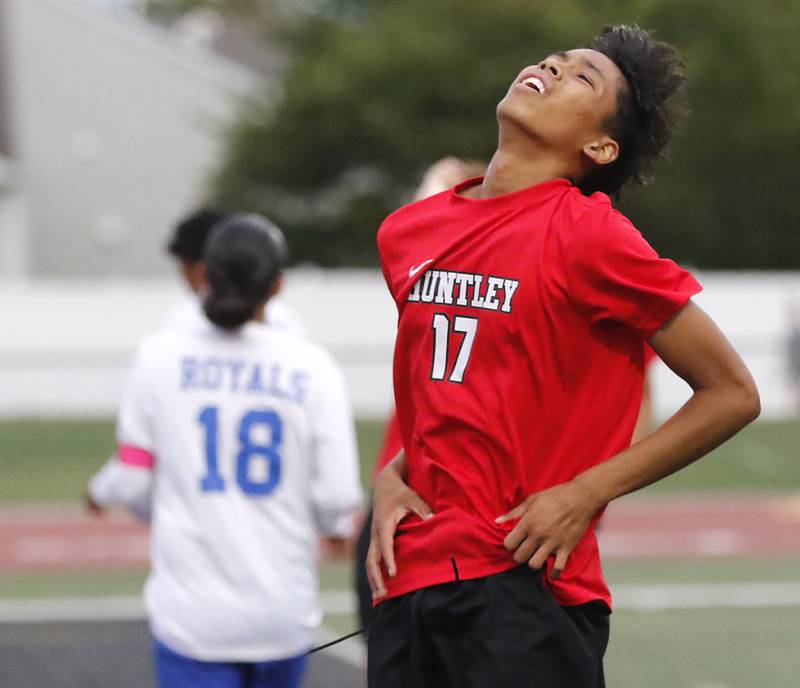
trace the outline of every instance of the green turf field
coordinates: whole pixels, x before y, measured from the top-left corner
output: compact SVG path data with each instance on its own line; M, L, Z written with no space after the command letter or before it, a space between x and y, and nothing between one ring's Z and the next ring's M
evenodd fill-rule
M78 500L86 481L114 449L113 424L109 421L51 421L25 420L0 422L0 503L39 502L73 502ZM690 490L768 492L800 489L800 463L797 459L797 448L800 443L800 421L785 422L759 422L749 427L722 447L692 466L650 488L654 492L664 493ZM368 484L374 458L380 443L383 429L381 421L363 421L358 423L358 435L364 484Z
M113 421L91 420L72 421L62 420L20 420L16 421L0 421L0 503L43 502L74 502L79 500L87 481L113 451L115 446ZM362 478L366 485L371 475L371 463L380 445L383 429L382 423L372 421L358 422L358 438L362 463Z
M713 609L648 612L619 611L613 617L611 641L606 657L607 686L619 688L794 688L800 683L800 654L796 651L800 643L800 623L797 609Z

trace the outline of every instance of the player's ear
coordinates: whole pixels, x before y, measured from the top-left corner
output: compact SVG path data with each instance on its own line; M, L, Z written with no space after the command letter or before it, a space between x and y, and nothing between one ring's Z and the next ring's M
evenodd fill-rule
M596 164L601 165L608 164L616 160L619 156L619 145L614 139L604 134L602 137L586 144L582 150L585 155Z

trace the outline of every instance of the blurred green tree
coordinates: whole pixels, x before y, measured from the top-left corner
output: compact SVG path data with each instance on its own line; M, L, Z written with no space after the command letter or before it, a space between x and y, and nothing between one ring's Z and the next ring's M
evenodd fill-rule
M281 31L293 57L282 83L283 95L277 102L264 97L249 103L229 135L225 158L213 182L213 194L221 205L263 211L287 231L296 261L332 266L376 264L375 232L383 217L408 199L424 167L446 154L488 160L496 140L495 106L520 68L553 50L584 44L605 23L639 23L680 48L688 62L690 118L680 127L670 153L672 164L661 164L650 188L625 192L620 204L659 250L674 258L709 268L800 268L800 214L795 187L800 148L796 112L800 111L800 53L794 46L800 26L800 3L796 0L670 0L562 0L557 3L472 0L337 0L316 3L316 10Z

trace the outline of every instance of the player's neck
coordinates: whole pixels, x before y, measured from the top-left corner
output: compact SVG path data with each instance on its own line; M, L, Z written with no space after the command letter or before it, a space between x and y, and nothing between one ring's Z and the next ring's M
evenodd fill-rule
M570 178L562 157L553 151L544 150L532 143L520 145L519 141L505 143L502 139L490 162L482 184L475 188L474 196L486 198L510 193L558 178Z
M266 322L266 315L265 311L266 305L266 300L257 307L251 320L251 321L263 324Z

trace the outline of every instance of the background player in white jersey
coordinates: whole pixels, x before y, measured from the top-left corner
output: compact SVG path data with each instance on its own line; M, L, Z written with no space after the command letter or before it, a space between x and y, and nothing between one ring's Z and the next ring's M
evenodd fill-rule
M354 513L361 503L353 422L342 375L326 351L293 334L259 325L267 302L274 293L287 253L281 232L258 215L237 215L223 221L213 232L206 251L208 292L202 305L208 322L193 330L163 329L142 343L123 396L118 423L118 458L125 480L113 489L92 483L89 491L96 502L131 502L153 485L152 571L145 588L145 601L155 642L156 672L160 686L229 688L297 686L320 614L317 597L316 558L318 531L335 539L351 536Z
M206 284L204 254L208 239L214 226L231 215L215 208L205 207L195 211L180 221L175 227L166 248L168 252L176 261L179 271L190 294L168 312L161 323L162 327L170 329L193 329L204 326L205 318L202 310L201 293ZM291 309L274 296L268 301L262 325L290 331L298 335L305 335L305 330L300 320ZM103 494L109 492L101 486L108 482L110 491L120 482L117 473L120 469L120 463L112 455L95 477L94 482L99 486L98 493ZM139 500L128 505L132 514L142 521L150 521L152 498L151 494L142 494ZM91 513L99 514L104 505L96 503L88 493L83 499ZM283 278L280 274L274 288L276 296L282 286Z

